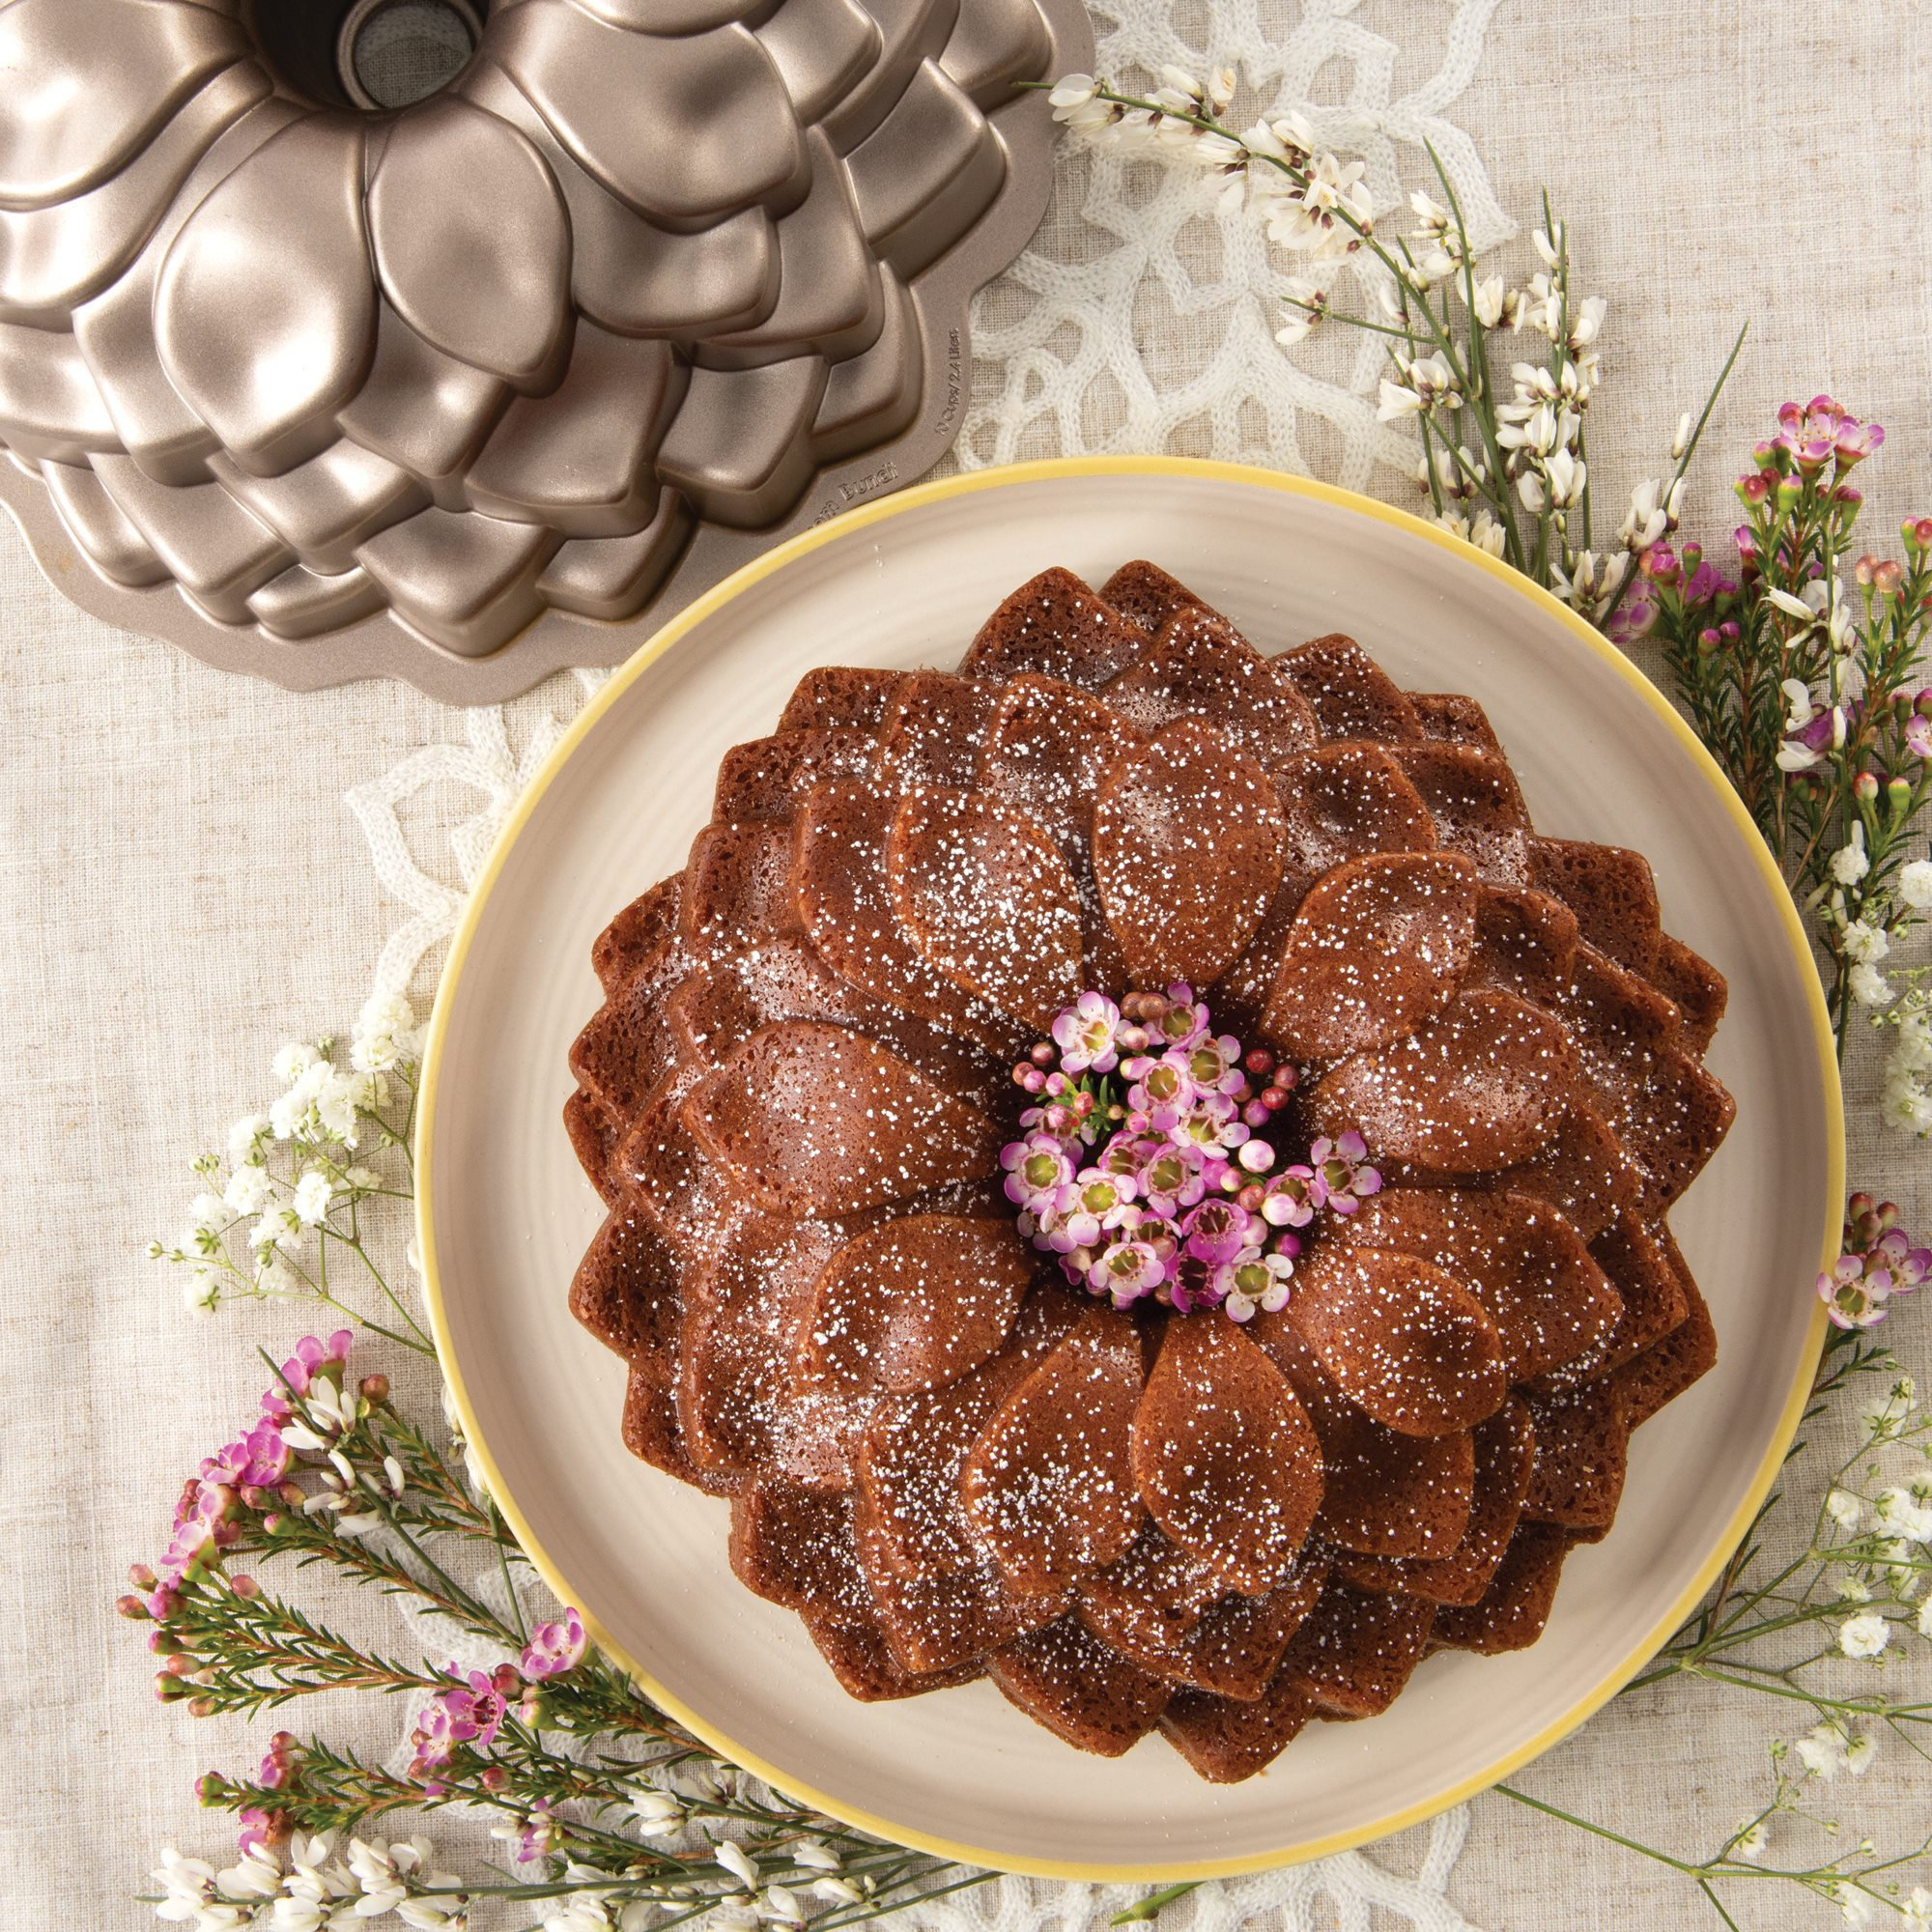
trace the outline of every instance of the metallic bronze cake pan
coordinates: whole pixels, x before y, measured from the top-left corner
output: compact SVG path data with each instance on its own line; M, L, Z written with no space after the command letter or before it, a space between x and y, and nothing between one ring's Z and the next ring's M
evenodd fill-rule
M1093 36L1079 0L11 0L0 22L0 492L53 582L97 616L298 690L389 674L454 701L499 701L562 667L615 665L635 646L634 619L667 615L772 543L928 469L958 432L970 374L967 305L1037 226L1050 185L1052 125L1044 99L1015 87L1090 62Z

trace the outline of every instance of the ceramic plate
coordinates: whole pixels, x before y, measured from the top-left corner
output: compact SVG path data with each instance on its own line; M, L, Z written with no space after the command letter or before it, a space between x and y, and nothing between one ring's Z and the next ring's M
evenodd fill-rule
M497 1495L544 1575L663 1703L710 1743L785 1790L899 1841L1018 1871L1153 1881L1250 1869L1335 1851L1413 1822L1492 1781L1581 1722L1667 1636L1739 1538L1790 1440L1823 1328L1811 1279L1841 1217L1842 1121L1817 981L1789 901L1732 793L1658 693L1594 632L1522 579L1410 517L1329 488L1258 470L1165 460L1076 460L969 475L907 493L810 532L739 573L661 632L599 694L516 812L471 906L440 993L428 1056L420 1145L422 1241L444 1365ZM795 1617L748 1594L726 1565L727 1508L632 1460L618 1439L624 1371L566 1312L568 1281L603 1212L561 1129L569 1042L600 1003L589 946L617 908L681 864L706 818L720 753L773 727L795 679L816 664L953 667L982 617L1019 582L1054 563L1099 582L1121 560L1145 555L1171 569L1270 652L1338 629L1356 637L1403 686L1473 694L1488 708L1542 832L1637 847L1654 862L1666 923L1730 979L1730 1010L1709 1059L1739 1102L1734 1131L1672 1219L1722 1340L1717 1370L1637 1435L1614 1533L1572 1556L1543 1641L1508 1658L1438 1655L1383 1718L1309 1728L1265 1776L1231 1788L1205 1784L1157 1738L1112 1761L1075 1754L980 1684L901 1702L862 1706L841 1692Z

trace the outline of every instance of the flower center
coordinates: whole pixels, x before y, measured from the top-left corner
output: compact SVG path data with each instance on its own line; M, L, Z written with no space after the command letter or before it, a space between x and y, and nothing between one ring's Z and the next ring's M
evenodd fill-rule
M1286 1304L1300 1235L1321 1212L1348 1214L1381 1185L1359 1134L1300 1146L1283 1116L1300 1070L1216 1030L1210 1012L1183 983L1163 992L1133 991L1118 1005L1098 991L1084 991L1012 1072L1029 1102L1019 1117L1024 1136L1003 1150L1006 1191L1030 1240L1056 1259L1069 1281L1126 1309L1149 1297L1179 1314L1217 1306L1237 1322Z

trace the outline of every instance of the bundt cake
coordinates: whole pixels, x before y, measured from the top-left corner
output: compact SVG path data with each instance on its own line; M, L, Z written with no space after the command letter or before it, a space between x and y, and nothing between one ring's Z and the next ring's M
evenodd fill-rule
M957 672L821 668L802 679L773 734L728 752L688 866L618 914L593 949L606 1002L573 1046L568 1132L610 1210L571 1288L575 1315L629 1364L624 1440L648 1463L730 1501L730 1563L748 1589L795 1610L852 1696L893 1698L987 1676L1015 1706L1072 1745L1111 1756L1156 1728L1209 1780L1258 1773L1309 1722L1376 1715L1433 1650L1511 1651L1541 1634L1567 1551L1610 1528L1632 1432L1712 1366L1715 1334L1665 1218L1727 1129L1733 1103L1701 1061L1726 999L1720 975L1662 929L1650 867L1634 852L1538 836L1483 709L1465 696L1406 694L1341 635L1268 658L1168 574L1134 561L1095 592L1062 569L1025 583L986 621Z

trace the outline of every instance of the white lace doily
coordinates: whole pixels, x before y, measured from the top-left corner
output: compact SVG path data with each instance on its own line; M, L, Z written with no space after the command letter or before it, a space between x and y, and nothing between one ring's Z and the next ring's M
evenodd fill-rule
M1410 470L1414 445L1376 420L1373 398L1382 358L1377 337L1323 339L1287 355L1272 340L1289 276L1253 222L1215 211L1215 184L1066 143L1057 205L1031 250L980 298L974 319L975 388L956 456L965 469L1034 456L1113 450L1207 455L1324 474L1354 490L1390 489L1382 469ZM1431 147L1454 185L1475 242L1486 247L1512 233L1470 137L1445 117L1473 75L1496 0L1405 11L1400 46L1362 17L1378 10L1350 0L1207 0L1179 16L1166 0L1097 0L1099 71L1125 80L1172 64L1197 72L1233 66L1242 79L1237 115L1307 111L1324 141L1364 158L1378 212L1400 206L1410 186L1435 185ZM347 794L383 885L406 910L376 966L379 990L423 990L510 807L601 676L576 672L511 705L451 714L451 734ZM1374 1928L1476 1932L1445 1891L1468 1825L1461 1808L1409 1836L1420 1861L1408 1877L1360 1852L1202 1888L1164 1918L1175 1932L1226 1932L1260 1919L1288 1932L1370 1932ZM1134 1901L1140 1890L1006 1878L919 1912L926 1932L1086 1932ZM1427 76L1396 96L1398 61ZM1179 18L1195 22L1199 40L1183 39Z

